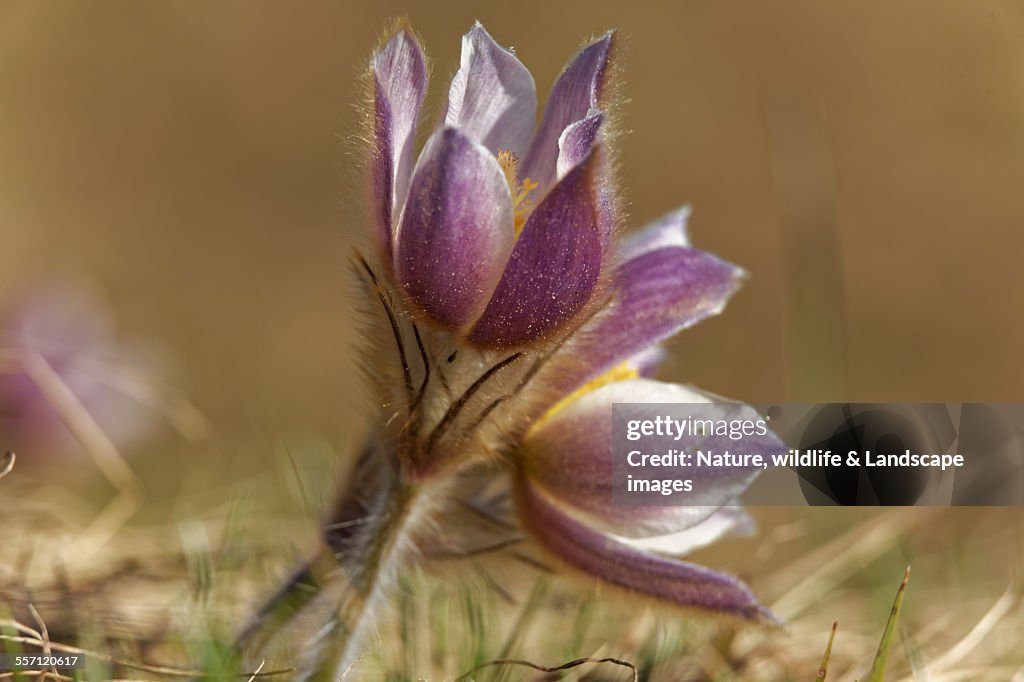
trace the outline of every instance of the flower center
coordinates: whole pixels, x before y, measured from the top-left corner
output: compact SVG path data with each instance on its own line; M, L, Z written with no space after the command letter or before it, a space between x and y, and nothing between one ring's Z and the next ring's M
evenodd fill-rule
M515 237L518 238L522 230L529 212L533 207L533 201L528 198L529 193L538 187L538 183L526 178L520 181L517 174L519 157L509 150L500 150L497 155L497 159L504 173L512 198L514 213L514 221Z
M627 360L599 375L560 400L552 406L531 426L530 431L532 432L568 405L583 396L608 384L637 378L640 372Z

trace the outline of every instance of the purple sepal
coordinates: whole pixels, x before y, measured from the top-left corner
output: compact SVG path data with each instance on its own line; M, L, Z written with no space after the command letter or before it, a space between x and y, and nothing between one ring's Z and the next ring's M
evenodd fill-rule
M374 236L380 248L390 257L392 250L392 235L408 184L412 168L416 125L426 88L427 70L422 50L410 29L401 29L371 59L374 93L373 114L373 137L371 149L372 186L375 211L370 212L374 223Z
M603 112L592 108L586 117L568 126L559 139L559 156L557 162L557 176L556 181L561 179L573 168L585 160L593 148L600 143L602 131L606 116ZM603 250L607 248L614 224L613 194L608 177L609 171L606 163L602 158L596 171L594 184L596 197L598 231L601 237Z
M512 52L499 46L480 24L476 23L463 38L460 68L455 75L451 84L445 124L457 127L494 153L507 149L521 158L534 128L537 104L534 80L531 74Z
M579 359L575 369L562 376L567 389L579 385L647 348L662 341L708 317L721 312L730 296L737 290L744 275L743 270L708 253L695 249L670 246L644 252L621 265L616 275L616 297L607 313L581 332L572 353Z
M618 249L618 260L624 263L644 253L666 247L691 247L687 231L687 226L691 212L690 206L684 206L667 214L637 231L624 237Z
M519 346L550 335L575 317L590 299L599 278L603 251L595 186L595 167L599 162L599 147L587 159L572 170L554 187L529 216L492 299L469 335L471 341L482 346L495 347Z
M666 505L660 492L634 493L632 498L642 506L613 506L613 458L625 453L613 453L612 414L613 403L666 403L689 404L693 419L760 419L752 408L741 403L712 403L706 395L684 386L646 379L633 379L610 383L588 392L544 417L527 433L522 446L522 466L530 480L540 485L561 502L572 507L605 530L629 537L642 537L668 534L684 530L704 520L720 507L733 501L760 474L760 467L665 467L658 470L667 478L685 478L693 481L693 491L687 494L686 504ZM736 446L726 435L708 435L700 437L649 436L644 439L644 452L667 452L670 448L695 453L698 448L720 453ZM773 433L752 435L744 439L744 452L761 453L766 459L785 450Z
M694 607L747 620L777 624L781 621L771 611L760 605L752 592L738 579L705 567L639 550L598 531L563 510L541 490L524 480L519 480L519 497L521 514L535 535L546 549L575 568L598 579L629 590L646 594L677 605Z
M555 83L547 102L541 123L531 143L520 173L521 177L528 177L539 184L542 192L556 179L556 167L559 154L559 140L566 128L572 124L585 118L590 110L601 108L603 91L615 35L611 32L584 47L570 62Z
M605 119L604 113L593 109L585 118L572 124L565 129L559 139L559 153L557 163L557 179L563 178L566 173L585 159L597 142L599 134Z
M514 243L514 219L510 193L501 167L490 152L455 128L444 128L433 135L422 152L412 180L400 227L395 240L395 268L400 284L414 304L436 322L454 329L463 329L480 316L499 280Z

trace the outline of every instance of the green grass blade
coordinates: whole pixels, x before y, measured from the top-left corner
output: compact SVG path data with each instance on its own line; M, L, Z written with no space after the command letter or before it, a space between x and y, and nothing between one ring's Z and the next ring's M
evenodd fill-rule
M883 682L889 655L894 639L903 601L905 591L910 575L910 567L908 566L895 598L889 618L870 672L865 682Z
M825 682L827 674L829 662L838 624L838 622L834 622L832 626L831 631L821 664L818 670L815 682Z

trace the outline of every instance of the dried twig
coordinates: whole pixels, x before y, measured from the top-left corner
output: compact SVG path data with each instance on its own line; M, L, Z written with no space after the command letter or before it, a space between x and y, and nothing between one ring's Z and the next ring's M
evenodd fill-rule
M0 673L0 680L4 680L25 677L38 677L43 679L52 678L61 682L67 681L71 682L75 679L68 676L53 672L49 669L44 670L26 670L14 672L8 672Z
M473 674L488 667L503 665L516 665L528 667L542 672L551 673L567 670L590 663L600 664L609 663L630 669L632 682L639 682L639 673L637 667L631 662L616 658L609 657L601 658L587 658L578 659L553 667L544 666L522 659L495 659L484 663L456 678L456 682L460 682L470 679Z
M44 657L52 657L52 650L48 630L45 622L33 604L29 603L27 607L32 616L39 628L39 632L42 643L41 647ZM49 670L55 677L58 676L56 667L50 665Z

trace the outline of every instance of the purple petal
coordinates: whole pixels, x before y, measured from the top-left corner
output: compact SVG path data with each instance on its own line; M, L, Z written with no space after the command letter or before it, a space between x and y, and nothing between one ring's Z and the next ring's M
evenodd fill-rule
M616 34L610 32L583 48L564 70L552 88L540 126L530 145L521 170L521 176L529 178L538 183L542 191L555 180L560 138L567 127L585 118L590 110L600 108L610 58Z
M593 108L587 117L568 126L559 139L559 155L557 165L557 180L561 180L570 170L584 161L599 142L605 114ZM594 182L596 198L598 231L601 237L603 247L607 247L614 223L614 194L610 184L606 160L602 158L597 162L598 167Z
M629 537L644 537L682 531L704 520L718 508L733 501L758 475L760 468L723 467L661 468L666 478L692 479L694 490L686 495L687 505L665 505L663 496L656 492L634 498L645 502L644 506L612 505L613 466L612 403L690 403L694 419L760 419L753 409L742 404L711 403L708 397L687 387L645 379L634 379L606 384L550 412L527 433L522 450L522 465L527 477L562 502L573 507L606 530ZM670 448L692 452L699 448L721 452L736 446L727 436L708 435L677 440L671 436L649 436L644 439L644 452L665 452ZM744 451L768 456L783 449L773 434L744 437ZM697 413L693 404L708 404L707 413Z
M480 24L476 23L462 39L461 65L451 84L445 124L458 127L496 154L499 150L509 150L522 157L534 128L537 102L533 77L513 53L499 46Z
M441 324L458 329L472 323L483 311L500 278L511 251L514 237L514 215L507 181L495 157L485 148L454 128L444 128L433 135L425 147L415 170L395 246L395 267L400 282L411 299L422 311Z
M390 256L393 230L404 199L412 167L416 124L426 88L427 76L426 63L421 49L410 29L399 30L372 58L371 67L374 83L374 122L372 155L373 197L377 210L373 212L376 239L383 250Z
M680 605L695 607L754 621L779 622L778 618L767 609L759 605L755 596L744 584L732 577L699 565L640 551L599 532L560 508L544 492L525 482L520 483L520 508L527 524L542 545L573 567L606 582Z
M649 224L640 230L625 237L620 245L618 254L620 262L628 261L650 251L668 247L690 247L687 231L687 225L691 212L690 206L684 206Z
M602 258L602 240L599 231L599 213L593 185L594 168L599 161L596 149L586 162L577 166L551 190L530 215L514 248L505 271L492 299L470 334L471 341L485 346L498 347L523 345L550 334L568 323L588 302L598 281Z
M603 113L593 109L585 118L572 124L566 128L559 139L559 154L557 162L557 178L562 178L566 173L585 159L597 142L600 131L605 118Z
M668 247L645 252L621 265L616 277L617 296L608 313L579 335L573 354L577 359L576 368L563 375L566 388L574 388L654 344L660 343L678 332L720 312L729 298L737 289L744 274L741 269L705 252L690 248Z

